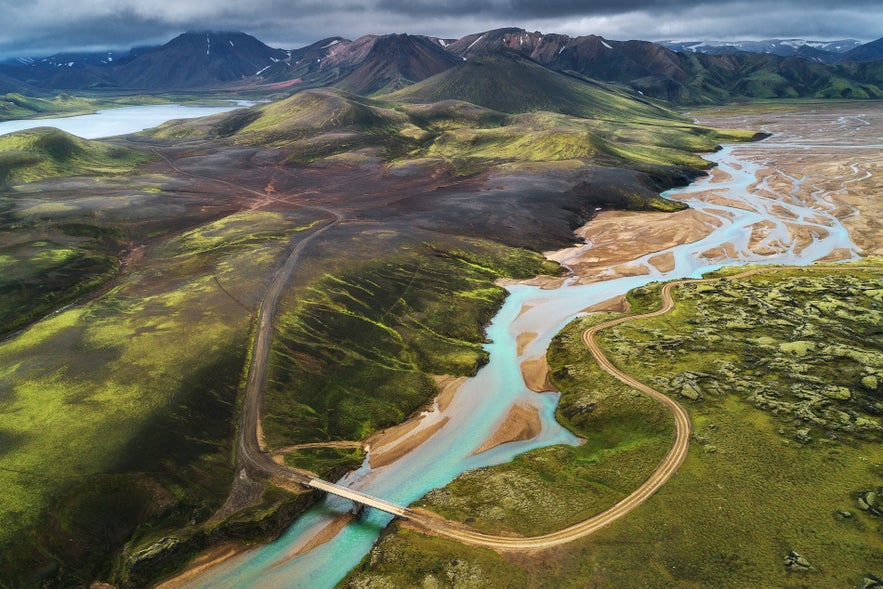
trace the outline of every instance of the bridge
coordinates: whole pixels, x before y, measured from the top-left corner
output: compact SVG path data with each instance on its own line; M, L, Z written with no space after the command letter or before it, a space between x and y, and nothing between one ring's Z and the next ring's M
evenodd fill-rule
M384 500L373 497L363 493L316 478L312 478L308 481L307 486L348 499L359 504L374 508L405 519L408 519L409 510L405 508Z

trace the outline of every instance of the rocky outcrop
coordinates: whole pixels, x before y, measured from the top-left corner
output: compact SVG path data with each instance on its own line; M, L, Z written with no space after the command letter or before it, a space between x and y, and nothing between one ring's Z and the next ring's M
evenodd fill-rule
M883 517L883 486L875 490L869 490L861 491L857 494L857 498L856 502L859 509L865 512L879 517Z
M797 552L793 550L791 550L783 562L783 564L788 571L799 572L807 572L814 569L808 560Z

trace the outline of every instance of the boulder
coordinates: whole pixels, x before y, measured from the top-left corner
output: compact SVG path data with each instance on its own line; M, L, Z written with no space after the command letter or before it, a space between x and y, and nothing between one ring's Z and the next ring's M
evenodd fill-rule
M701 397L700 393L694 386L689 383L683 384L683 386L679 394L683 397L690 400L694 401L698 401Z
M824 388L821 392L824 396L831 399L840 400L848 400L852 397L849 389L845 387L839 386L829 386Z
M861 510L877 516L883 516L883 505L881 502L880 493L873 491L860 491L857 496L857 507Z
M783 564L788 571L804 572L812 570L813 568L809 561L797 552L793 550L791 550L783 562Z

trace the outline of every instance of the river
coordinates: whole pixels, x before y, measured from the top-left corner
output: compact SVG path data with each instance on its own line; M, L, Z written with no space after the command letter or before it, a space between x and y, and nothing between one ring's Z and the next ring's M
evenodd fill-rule
M230 106L202 106L171 104L125 107L102 110L92 114L67 117L40 119L23 119L0 122L0 135L40 127L53 127L85 139L96 139L139 132L157 126L170 120L202 117L229 111L255 104L247 101L233 101Z
M720 224L704 238L639 258L637 264L658 253L672 252L675 268L663 273L648 265L648 275L623 277L579 286L571 279L559 288L550 290L521 284L508 287L510 294L488 328L490 362L461 386L444 415L450 420L427 442L392 464L371 470L367 465L344 477L339 483L405 506L434 488L444 486L463 471L506 462L525 451L554 444L574 444L578 441L554 420L558 393L532 393L525 385L520 368L522 362L542 355L557 332L587 307L656 280L696 277L727 264L759 263L808 264L838 251L841 258L858 257L859 250L835 214L836 207L817 200L808 205L791 194L776 193L757 178L761 168L758 158L740 158L738 146L730 145L707 157L722 173L716 182L706 177L687 187L669 191L665 194L713 217ZM301 555L297 552L337 514L352 509L350 502L331 496L300 518L279 540L236 556L210 569L186 586L194 588L242 587L333 587L370 549L391 516L368 508L359 520L348 525L330 541ZM494 432L515 403L536 406L544 422L540 435L531 440L504 444L478 455L471 454ZM537 333L537 337L519 354L515 338L522 333ZM754 152L790 146L775 139L753 146ZM791 229L797 224L804 226L810 241L795 239ZM750 243L750 235L759 222L764 224L763 238ZM728 206L725 201L707 202L709 190L739 206ZM423 421L430 425L442 418L436 407ZM718 248L728 253L726 259L707 255Z

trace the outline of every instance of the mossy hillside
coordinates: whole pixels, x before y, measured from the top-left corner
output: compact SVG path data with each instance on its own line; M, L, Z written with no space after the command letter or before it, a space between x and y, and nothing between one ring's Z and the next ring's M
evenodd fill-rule
M361 448L330 448L306 448L296 450L285 455L285 463L296 468L310 472L326 480L337 480L347 472L357 469L364 462L365 454Z
M883 539L880 518L859 508L858 491L876 489L883 481L883 455L877 442L842 436L830 441L797 442L787 431L781 432L783 418L756 407L739 394L725 393L719 397L711 393L697 401L682 399L690 412L694 435L690 453L678 472L646 504L595 535L539 555L512 557L512 571L526 575L526 582L504 574L492 579L488 586L539 587L636 587L713 586L717 587L800 586L827 587L860 586L867 573L879 575L883 564ZM398 532L379 545L350 578L350 586L358 586L363 579L405 574L410 583L419 585L431 570L414 557L403 558L412 539ZM646 347L648 326L629 325L643 349L640 355L611 348L611 356L620 367L649 381L655 376L675 376L660 371L678 347ZM872 276L858 271L850 276L820 272L801 276L821 279L814 289L799 296L818 296L820 302L843 293L855 297ZM668 329L729 338L750 345L743 331L718 329L712 333L701 316L681 316L677 322L652 321L653 330ZM438 544L426 558L452 553L466 566L484 569L493 563L493 556L437 539ZM726 312L750 312L761 317L765 314L744 296L721 305L713 289L696 293L692 304L716 302ZM759 297L796 279L794 275L781 277L774 273L751 278ZM696 366L708 367L724 347L710 340L702 351L691 352ZM813 565L809 571L788 571L783 564L792 549ZM583 354L581 342L564 334L555 341L573 354ZM866 311L859 313L871 331L879 324ZM652 309L649 291L633 299ZM850 286L830 292L829 277ZM557 381L566 389L582 382L579 373L569 373L577 377L574 382ZM820 316L810 312L806 318L806 326L814 326Z
M179 574L191 559L203 550L222 543L235 542L245 544L270 541L277 538L289 527L291 522L310 507L315 499L315 495L307 491L296 495L267 483L262 486L257 483L252 483L263 489L255 504L237 511L221 521L211 521L200 524L186 526L155 541L139 546L133 546L128 554L115 566L112 578L118 587L141 587L154 586L157 582Z
M649 476L668 449L673 433L669 415L662 407L603 372L594 364L588 351L579 345L581 334L587 327L608 317L595 315L572 323L553 342L548 354L554 384L563 391L557 412L558 421L586 441L578 446L558 446L535 450L516 457L511 463L464 473L444 488L432 491L417 503L452 520L467 522L470 526L489 532L509 531L526 535L535 535L560 529L588 518L622 499Z
M0 195L0 336L22 328L48 313L89 293L115 275L117 268L117 257L123 248L123 235L119 228L96 221L93 211L84 211L76 205L41 195L24 197L13 193Z
M150 155L128 148L82 139L54 128L43 127L0 136L0 185L28 182L54 177L80 175L116 175L128 173L151 159Z
M359 235L358 250L365 258L335 261L306 286L293 292L279 318L279 335L274 341L269 390L265 402L264 432L271 446L334 440L362 440L375 431L400 422L431 400L437 389L430 374L472 374L485 359L483 329L505 297L505 291L492 282L501 276L526 276L554 269L539 254L477 240L455 239L423 243L388 241L386 236L365 234Z
M282 101L200 121L173 122L150 133L162 137L204 137L254 145L271 145L288 151L292 162L308 163L331 156L338 157L373 147L394 167L425 160L438 161L461 172L472 173L499 164L518 162L553 162L572 161L647 169L653 166L687 166L701 169L709 166L696 153L711 151L722 141L746 141L755 137L753 133L710 129L696 126L672 112L629 96L620 91L549 72L568 81L560 100L566 101L588 91L594 100L579 112L564 108L499 110L468 103L469 94L445 96L435 102L416 104L391 99L377 100L330 90L309 90Z
M109 578L109 562L124 543L148 544L165 532L207 519L223 501L233 476L231 459L233 414L254 312L268 276L291 236L312 226L311 217L256 212L210 223L151 251L142 268L105 295L40 322L0 345L0 377L5 394L0 399L0 435L4 441L0 482L5 490L0 503L0 541L4 582L28 584L40 578L49 582L86 584L97 577ZM260 242L234 238L232 227L249 237L264 235ZM104 507L123 495L126 499L116 511ZM221 233L230 241L222 247L214 239Z
M436 587L507 588L528 586L528 576L504 557L488 549L471 547L438 538L427 536L401 528L395 522L391 526L391 532L381 538L373 550L370 562L366 559L340 582L338 586L349 589L369 587Z
M650 122L661 119L682 120L680 116L652 101L644 99L633 93L587 79L552 71L524 58L509 54L481 56L387 96L388 100L423 104L453 99L462 100L501 112L514 113L547 111L594 119Z
M708 168L708 163L696 154L714 150L720 141L746 141L754 137L752 133L733 131L728 133L675 121L660 120L654 125L635 123L613 123L544 112L511 116L506 125L487 128L462 127L441 133L430 145L415 153L428 157L436 157L452 163L469 162L473 167L515 162L553 162L575 160L605 165L650 169L654 166L684 166L700 169Z
M687 285L678 289L678 305L674 312L654 323L617 326L600 336L615 355L628 348L654 359L641 365L658 371L649 383L672 395L713 398L733 393L780 418L782 431L803 441L807 436L825 439L847 438L880 439L883 429L878 417L883 409L880 384L883 371L883 337L878 326L883 322L883 305L875 297L879 289L879 272L833 272L828 275L797 270L788 272L762 273L748 280L725 281L708 285ZM717 350L713 355L706 352L709 343Z
M51 311L92 291L114 275L117 267L115 240L111 239L109 244L103 239L82 238L76 235L76 230L65 233L63 228L61 234L52 240L40 239L18 243L0 249L0 329L0 334L7 334L22 328Z
M44 117L63 114L67 115L92 113L97 109L96 102L90 99L63 94L51 98L45 97L26 96L16 93L8 93L0 97L0 120L8 120Z
M22 186L0 193L0 336L14 332L61 307L84 299L117 277L120 271L136 263L145 245L222 217L229 224L240 218L230 214L235 205L224 194L199 196L175 191L165 192L160 188L168 179L162 176L143 176L133 180L115 178L73 179L55 184ZM234 239L244 245L250 237L244 231L244 221L240 221L237 235L217 234L216 240ZM261 221L254 224L257 241L264 237Z

